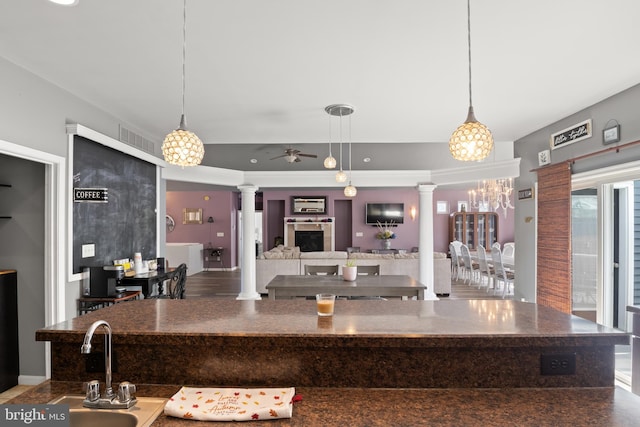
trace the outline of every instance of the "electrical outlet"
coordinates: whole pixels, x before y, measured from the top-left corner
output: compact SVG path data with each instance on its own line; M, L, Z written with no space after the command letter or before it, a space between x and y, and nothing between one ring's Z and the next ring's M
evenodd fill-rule
M566 354L557 354L541 355L540 361L541 367L541 375L574 375L576 370L576 353L568 353Z
M95 256L95 244L83 244L81 248L82 252L82 258L86 258Z

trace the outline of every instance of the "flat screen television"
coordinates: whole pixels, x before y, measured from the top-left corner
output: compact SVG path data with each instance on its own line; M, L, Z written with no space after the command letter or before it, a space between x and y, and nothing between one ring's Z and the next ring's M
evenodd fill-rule
M366 224L371 225L375 225L379 222L383 224L388 223L402 224L404 219L404 203L366 203Z

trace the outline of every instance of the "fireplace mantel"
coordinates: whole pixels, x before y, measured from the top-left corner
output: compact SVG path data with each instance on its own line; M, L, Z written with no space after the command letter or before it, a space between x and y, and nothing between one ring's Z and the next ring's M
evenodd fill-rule
M334 225L335 221L335 217L303 217L298 216L294 217L284 217L284 245L291 247L295 246L295 235L296 231L323 231L323 235L324 251L335 251L335 229Z

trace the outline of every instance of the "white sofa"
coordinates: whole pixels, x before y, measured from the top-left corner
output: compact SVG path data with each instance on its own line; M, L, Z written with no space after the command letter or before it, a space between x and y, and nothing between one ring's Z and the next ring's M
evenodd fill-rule
M418 253L390 254L355 253L349 254L345 251L309 252L300 252L298 247L285 247L281 245L260 255L256 261L256 287L258 293L267 294L266 285L277 275L299 275L304 274L304 265L339 265L340 271L348 258L356 259L357 265L380 265L380 274L387 275L408 275L419 280L419 264ZM438 295L449 295L451 291L451 260L443 253L434 253L434 292Z

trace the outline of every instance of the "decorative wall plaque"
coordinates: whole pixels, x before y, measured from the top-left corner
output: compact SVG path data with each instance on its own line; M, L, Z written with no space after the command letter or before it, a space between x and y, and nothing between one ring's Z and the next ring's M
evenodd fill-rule
M551 135L550 141L551 149L559 148L591 137L592 135L592 123L591 118L558 132Z

